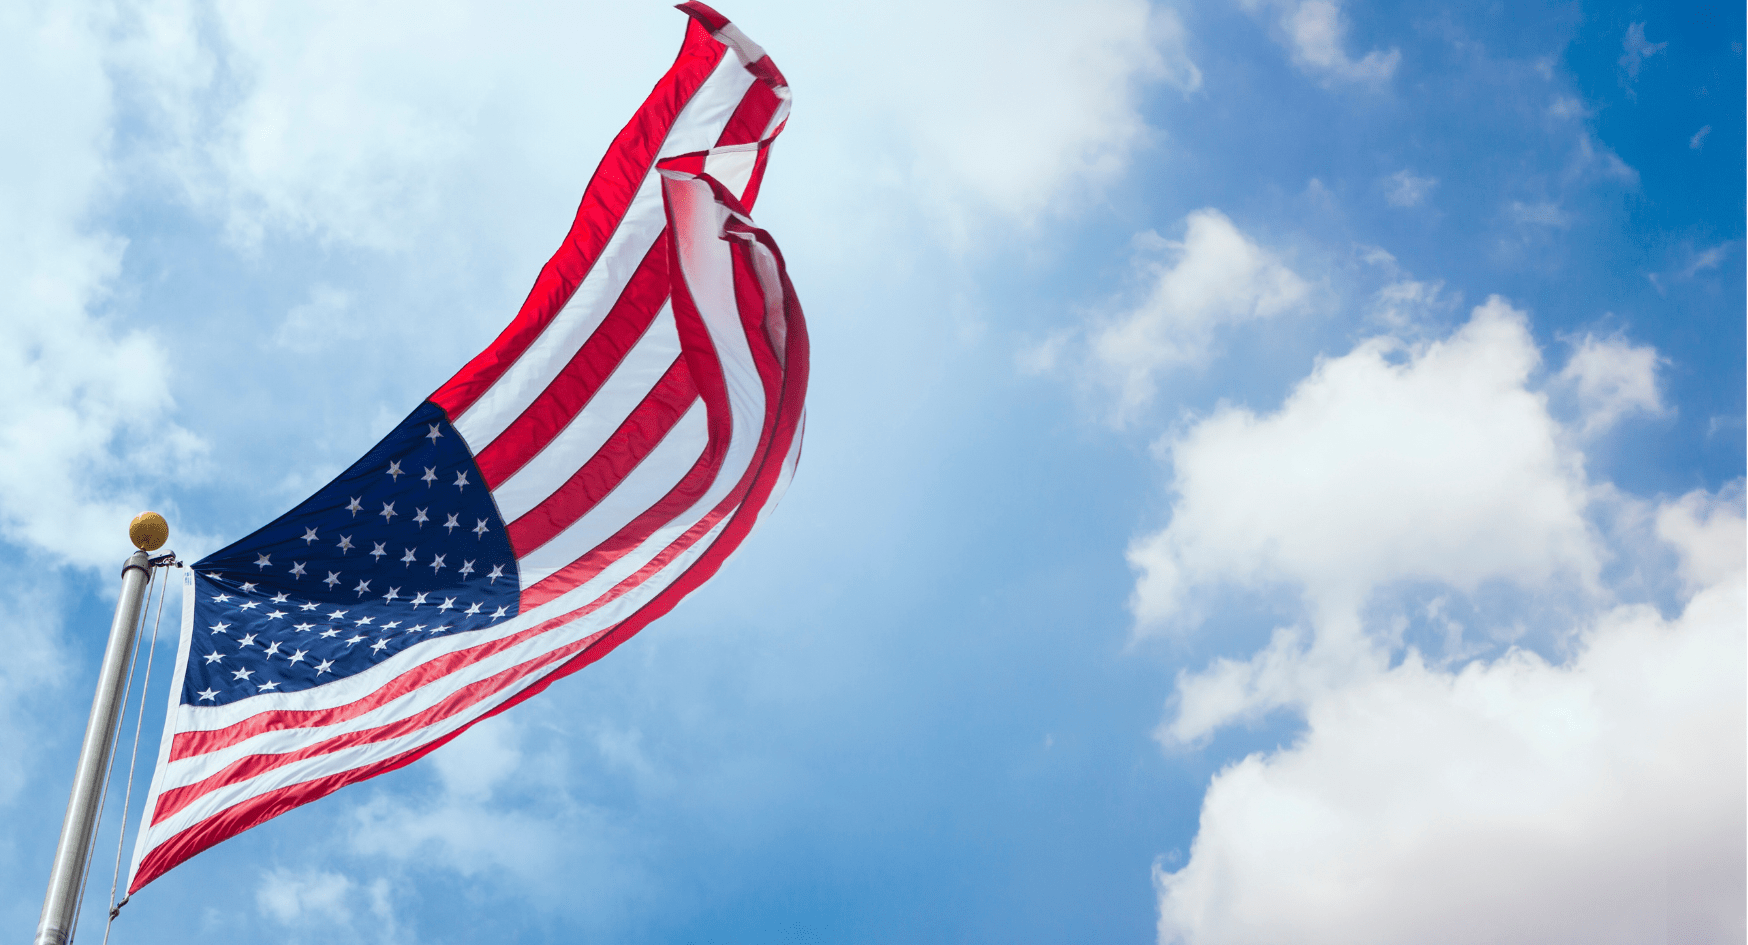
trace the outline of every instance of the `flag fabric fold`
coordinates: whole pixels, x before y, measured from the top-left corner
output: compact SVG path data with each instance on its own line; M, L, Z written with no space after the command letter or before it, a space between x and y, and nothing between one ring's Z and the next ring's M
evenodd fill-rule
M781 496L799 459L808 371L807 329L780 251L749 214L789 108L789 87L769 57L726 19L701 3L684 3L689 29L676 62L614 141L586 189L573 226L502 334L340 477L271 524L192 566L169 712L128 885L129 895L205 848L341 787L398 768L606 654L710 578Z

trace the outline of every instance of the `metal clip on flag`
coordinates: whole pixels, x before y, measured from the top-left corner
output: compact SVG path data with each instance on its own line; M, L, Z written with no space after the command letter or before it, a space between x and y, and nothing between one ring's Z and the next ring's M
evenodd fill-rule
M354 465L287 515L192 566L169 711L127 889L130 894L211 845L344 786L404 766L466 730L605 655L713 575L786 488L799 454L809 354L804 320L776 245L750 218L772 143L789 113L789 89L771 59L727 20L701 3L684 3L691 20L678 59L610 147L584 194L573 227L504 333Z

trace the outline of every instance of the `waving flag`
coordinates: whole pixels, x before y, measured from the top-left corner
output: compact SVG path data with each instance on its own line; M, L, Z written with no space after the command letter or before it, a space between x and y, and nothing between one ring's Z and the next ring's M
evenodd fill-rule
M763 51L711 8L686 2L691 21L678 59L610 148L586 190L573 226L508 329L365 456L322 490L267 527L195 564L188 578L176 682L129 884L130 894L198 852L292 808L402 765L606 654L710 577L784 491L799 454L809 351L803 318L775 243L748 216L790 101L784 78Z

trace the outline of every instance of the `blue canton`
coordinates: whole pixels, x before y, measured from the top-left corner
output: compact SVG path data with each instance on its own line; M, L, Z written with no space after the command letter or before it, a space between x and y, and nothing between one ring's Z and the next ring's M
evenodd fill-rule
M496 506L469 451L437 405L426 402L352 467L298 507L248 537L196 563L194 634L181 700L188 705L225 705L257 694L308 689L356 674L422 641L488 627L517 614L520 588L515 559Z

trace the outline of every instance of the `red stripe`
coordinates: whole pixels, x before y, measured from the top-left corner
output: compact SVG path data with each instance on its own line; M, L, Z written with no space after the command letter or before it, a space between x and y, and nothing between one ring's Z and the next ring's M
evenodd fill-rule
M548 497L505 527L515 554L519 559L534 551L575 523L622 483L665 438L699 395L683 353L673 363L640 403L594 455Z
M717 146L755 143L763 139L765 130L781 103L781 99L769 85L762 81L750 86L716 142Z
M678 115L719 63L727 48L712 37L698 19L689 20L685 41L675 62L624 129L615 138L587 186L572 227L563 244L543 268L520 311L498 338L430 397L454 420L458 418L520 358L563 308L601 254L659 154L659 150Z
M607 316L551 384L499 436L477 454L476 461L489 488L497 488L549 444L575 419L649 328L668 296L667 235L664 229L641 262Z
M719 31L724 27L728 25L730 21L712 8L701 2L685 2L677 5L676 9L686 13L698 21L711 32Z

